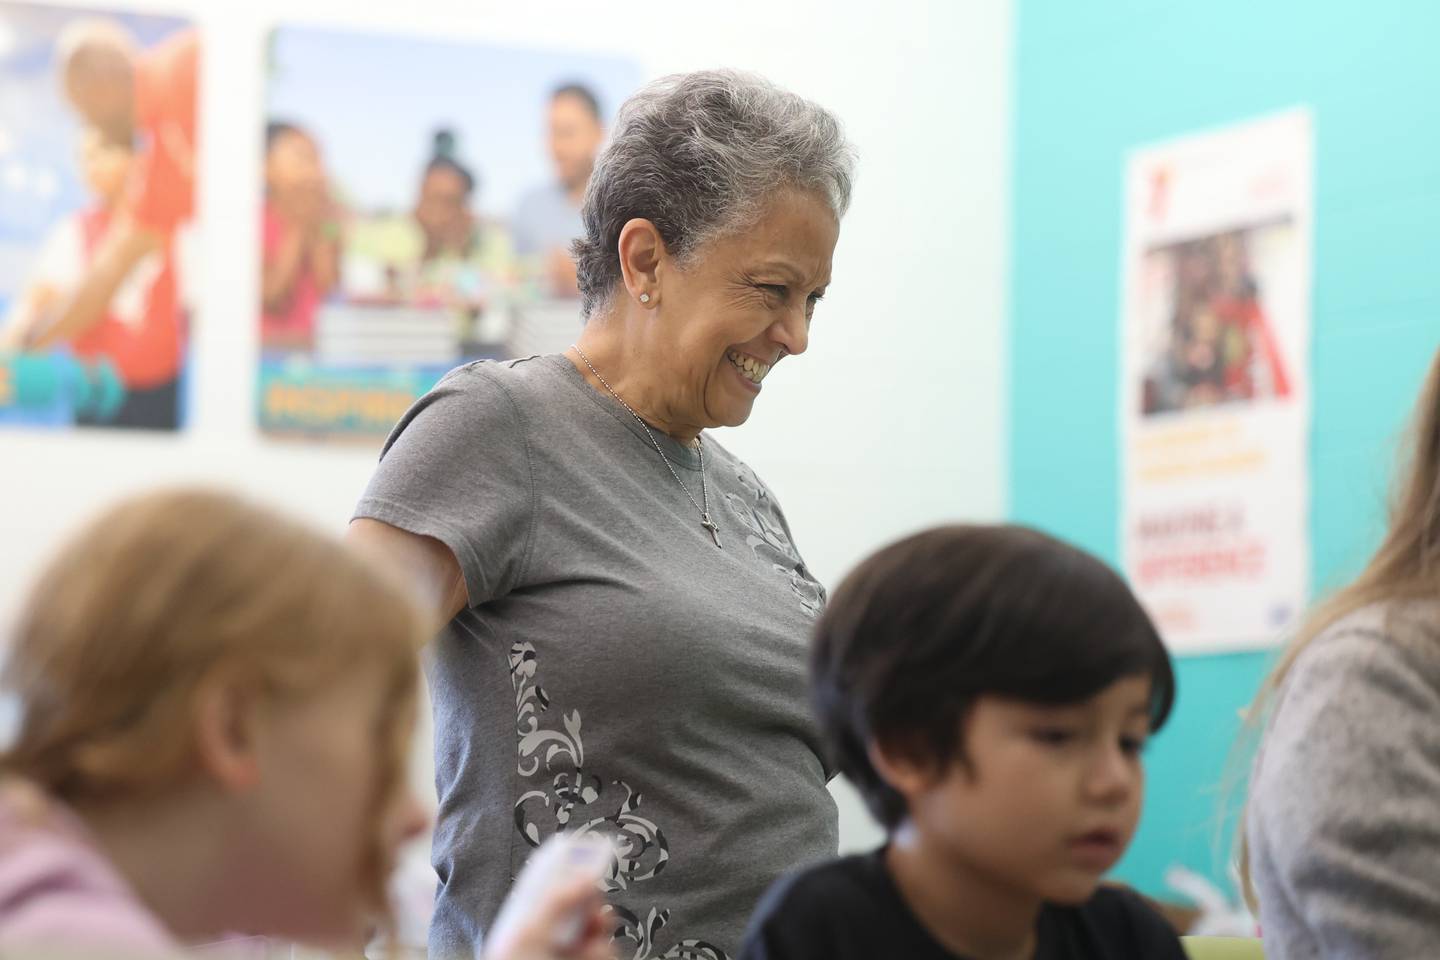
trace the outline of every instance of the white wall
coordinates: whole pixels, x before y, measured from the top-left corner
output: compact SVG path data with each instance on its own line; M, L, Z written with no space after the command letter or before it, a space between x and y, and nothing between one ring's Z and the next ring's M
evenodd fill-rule
M64 533L115 496L161 482L199 479L241 488L339 531L366 480L376 453L372 447L321 447L267 441L253 428L258 183L263 109L262 46L265 31L279 21L402 30L408 34L628 54L653 74L720 65L753 69L832 108L842 117L861 154L856 196L837 249L833 286L814 323L811 351L777 370L750 424L721 438L764 476L785 506L798 542L819 578L831 584L867 551L905 531L951 518L997 519L1004 513L1004 335L1010 128L1011 0L891 0L886 4L772 0L636 5L574 0L540 3L421 0L367 7L349 0L178 0L167 5L135 1L128 8L195 16L205 30L206 56L202 75L201 312L195 325L194 400L190 430L177 437L76 433L0 433L0 623L14 613L31 572ZM877 835L853 797L841 786L842 834L846 848L868 845ZM422 746L415 774L429 792L429 759Z

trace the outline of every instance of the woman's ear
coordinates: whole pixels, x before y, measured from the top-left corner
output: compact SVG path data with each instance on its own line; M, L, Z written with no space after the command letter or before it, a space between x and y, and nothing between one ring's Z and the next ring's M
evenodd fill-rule
M649 220L637 218L628 221L621 230L618 242L618 250L623 282L629 296L643 305L651 307L658 305L659 297L658 268L668 251L657 227Z
M254 788L260 780L259 728L264 701L258 680L235 669L215 668L198 683L192 702L192 715L197 758L201 771L224 789L239 792Z

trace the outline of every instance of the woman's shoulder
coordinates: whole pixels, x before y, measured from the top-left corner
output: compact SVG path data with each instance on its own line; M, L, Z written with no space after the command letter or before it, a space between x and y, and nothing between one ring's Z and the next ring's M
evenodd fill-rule
M1362 635L1376 636L1406 642L1419 638L1440 639L1440 599L1433 601L1418 600L1378 602L1364 605L1337 618L1323 628L1317 636L1317 640Z
M1436 606L1422 604L1376 604L1347 613L1321 629L1296 657L1281 685L1256 760L1251 796L1263 807L1272 801L1289 811L1302 804L1328 809L1354 802L1362 810L1378 780L1405 775L1400 768L1410 764L1432 765L1440 755L1440 734L1435 733L1435 718L1440 712L1440 637L1437 633ZM1377 745L1405 743L1422 748L1397 754L1377 767ZM1307 782L1311 789L1294 791L1294 782ZM1368 770L1364 777L1355 776L1360 769Z
M1364 696L1367 688L1384 695L1396 694L1397 679L1440 698L1440 603L1414 602L1369 604L1343 615L1321 629L1297 656L1281 690L1281 706L1298 697L1335 695L1343 685L1345 697Z
M457 366L444 375L436 386L449 386L456 389L484 390L491 387L519 391L542 389L555 380L554 357L545 355L534 355L525 357L506 359L478 359Z
M556 392L556 376L542 362L546 356L513 360L476 360L451 369L411 406L393 431L385 450L420 418L438 427L445 436L457 431L481 440L522 430L529 421L545 415Z

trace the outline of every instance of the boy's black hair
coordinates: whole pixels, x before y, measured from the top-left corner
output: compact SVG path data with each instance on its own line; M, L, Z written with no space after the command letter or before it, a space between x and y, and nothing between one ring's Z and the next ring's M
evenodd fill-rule
M907 813L904 798L880 777L867 755L870 743L906 744L940 765L963 759L962 728L968 710L981 695L997 695L1049 705L1076 704L1128 676L1143 675L1152 679L1151 730L1161 729L1175 700L1175 682L1170 660L1154 625L1122 579L1099 559L1047 535L1023 527L958 525L932 529L898 541L869 557L844 579L817 624L811 659L811 695L831 761L856 785L870 809L888 830L898 826Z

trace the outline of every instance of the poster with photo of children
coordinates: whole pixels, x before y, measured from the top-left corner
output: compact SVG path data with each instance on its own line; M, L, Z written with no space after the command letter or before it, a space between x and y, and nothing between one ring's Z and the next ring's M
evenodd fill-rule
M580 202L612 113L642 79L638 65L617 57L284 26L270 36L261 220L259 423L270 434L330 439L383 437L409 405L454 366L472 359L513 357L561 351L576 338L581 322L571 243L581 231Z
M196 30L184 21L167 17L0 2L0 427L178 429L185 420L187 332L192 309L185 268L193 245L196 91L200 51Z
M1122 545L1124 569L1171 645L1183 651L1259 646L1277 642L1306 602L1308 586L1308 379L1312 139L1309 113L1296 111L1136 151L1129 165L1125 295L1121 324Z

